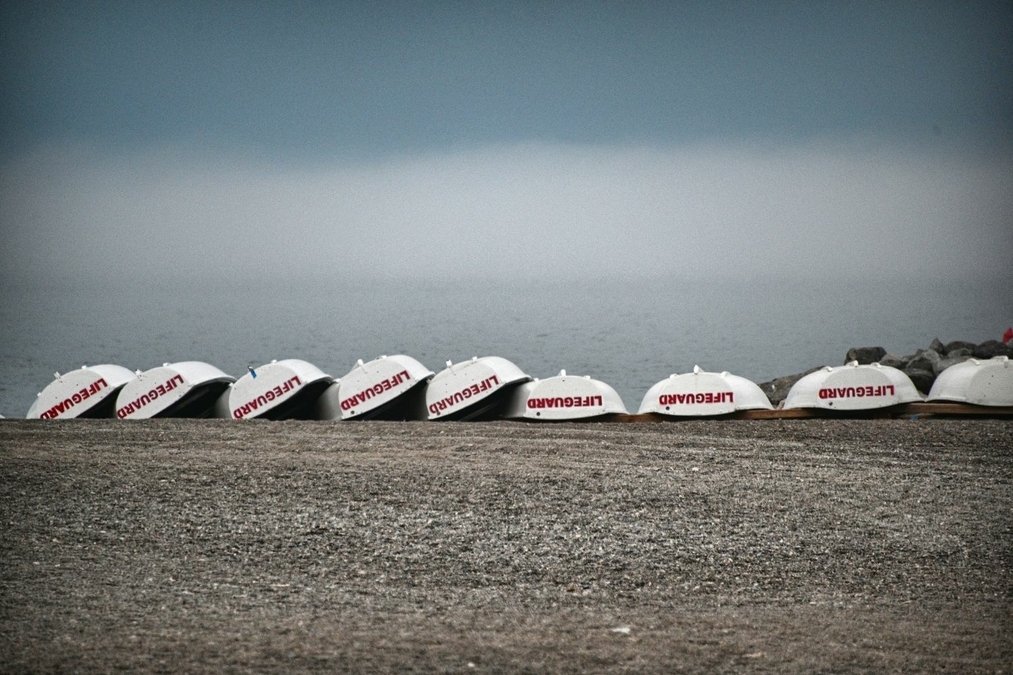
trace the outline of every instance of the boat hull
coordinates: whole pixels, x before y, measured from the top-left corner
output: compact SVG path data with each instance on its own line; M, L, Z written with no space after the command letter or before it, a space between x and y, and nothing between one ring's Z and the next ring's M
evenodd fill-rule
M252 419L256 418L273 420L294 419L316 419L317 401L326 389L333 383L334 379L312 364L298 359L287 359L266 364L249 372L233 384L228 395L228 415L234 419Z
M926 401L952 401L992 407L1006 407L1013 406L1013 363L1007 356L998 356L987 360L972 359L952 366L941 372L934 382Z
M474 420L498 418L518 385L528 382L531 378L511 362L500 357L477 357L472 360L456 364L448 364L447 368L437 373L427 386L425 399L428 420Z
M107 418L115 415L117 395L124 386L136 378L135 374L127 368L112 364L100 364L71 371L63 375L57 373L56 378L39 395L28 411L26 418L33 419Z
M212 415L215 402L235 379L217 368L204 362L189 361L169 364L138 373L136 378L123 387L117 397L116 417L123 419L143 419L165 417L207 417Z
M640 414L652 413L675 417L702 417L719 416L747 410L771 410L773 406L758 385L747 379L727 372L705 372L697 366L691 373L674 374L651 387L645 395L639 410Z

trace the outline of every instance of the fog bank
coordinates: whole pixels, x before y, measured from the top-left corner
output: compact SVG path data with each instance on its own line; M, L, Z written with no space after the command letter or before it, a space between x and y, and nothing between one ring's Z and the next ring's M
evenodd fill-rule
M789 147L734 145L654 149L528 143L368 162L277 164L239 156L210 155L195 148L176 148L138 154L107 154L82 146L49 146L9 161L2 169L0 205L5 241L2 264L12 274L223 276L277 278L322 275L341 277L548 277L667 274L685 277L779 275L806 277L843 276L959 277L967 273L1002 274L1013 259L1013 161L1007 157L933 156L864 144L814 144Z

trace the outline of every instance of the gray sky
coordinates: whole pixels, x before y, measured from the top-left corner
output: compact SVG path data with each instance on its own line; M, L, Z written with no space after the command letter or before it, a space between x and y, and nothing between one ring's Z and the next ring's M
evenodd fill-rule
M798 270L799 274L955 276L965 272L1008 272L1013 250L1013 2L382 3L278 2L163 2L7 2L0 5L0 220L3 228L2 267L14 275L45 269L67 274L164 273L401 275L743 274Z

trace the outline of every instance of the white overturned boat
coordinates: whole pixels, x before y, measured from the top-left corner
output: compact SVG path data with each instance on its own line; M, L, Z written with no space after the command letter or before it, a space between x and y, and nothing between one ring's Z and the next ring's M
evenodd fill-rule
M455 364L448 361L446 368L435 375L426 388L425 401L428 420L464 420L493 419L499 417L502 408L517 387L532 379L510 361L501 357L489 356Z
M626 414L627 410L617 392L609 385L589 377L567 376L565 369L558 376L526 382L517 387L510 399L502 416L506 418L534 420L559 421L594 418L609 414Z
M434 377L434 373L414 358L403 355L385 355L366 363L360 360L350 372L327 388L317 403L317 418L322 419L352 419L403 420L424 418L424 400L426 384Z
M915 386L905 373L895 368L876 363L860 365L855 360L841 367L825 367L798 380L789 391L784 403L784 409L803 408L844 411L874 410L923 400Z
M119 365L101 364L92 366L84 366L80 369L65 374L55 373L55 379L38 396L27 413L27 418L35 419L100 418L114 416L116 395L125 385L136 378L135 373Z
M774 408L758 385L745 378L725 372L707 372L695 366L692 373L674 374L651 387L645 395L639 410L639 414L652 413L680 417L690 417L724 415L743 410L768 410Z
M251 369L232 385L228 393L226 415L234 419L247 419L260 418L273 420L296 419L314 419L316 415L316 404L323 391L334 382L333 378L322 371L314 365L300 359L287 359L273 362Z
M190 417L197 418L208 417L214 414L215 403L235 379L211 364L197 361L186 361L166 364L143 372L138 371L135 379L126 384L118 393L116 405L116 417L122 419L145 419L159 417Z
M997 356L987 360L970 359L946 368L935 380L927 397L927 401L952 401L984 406L1013 407L1013 364L1007 356Z

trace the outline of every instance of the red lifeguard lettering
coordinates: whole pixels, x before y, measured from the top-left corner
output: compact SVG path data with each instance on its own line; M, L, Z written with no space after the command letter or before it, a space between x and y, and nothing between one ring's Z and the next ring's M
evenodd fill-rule
M378 383L369 386L365 389L341 401L340 406L342 410L350 410L367 401L406 382L410 382L412 379L408 371L404 370L389 378L385 379Z
M108 387L108 385L104 378L100 378L88 386L83 388L69 397L58 403L40 415L40 419L54 419L76 405L89 398L101 390Z
M672 394L663 394L659 396L659 404L664 406L679 405L732 403L734 402L734 392L704 392L700 393Z
M593 396L559 397L541 397L529 398L526 404L528 408L535 409L558 408L588 407L599 406L603 406L603 398L599 395L591 395Z
M498 376L492 375L478 383L476 383L429 405L428 408L430 414L435 415L448 408L461 403L465 400L489 390L495 385L499 385Z
M173 390L185 382L180 374L176 374L169 380L154 387L148 392L144 394L120 408L116 412L117 417L121 419L137 411Z
M869 385L862 387L849 387L823 388L819 390L818 397L823 400L842 398L891 396L895 396L895 386L891 384L887 385Z
M276 386L260 395L250 401L239 406L231 413L235 419L242 419L251 413L262 407L266 407L269 402L282 398L287 393L293 390L296 386L301 385L301 379L297 376L293 376L281 384Z

